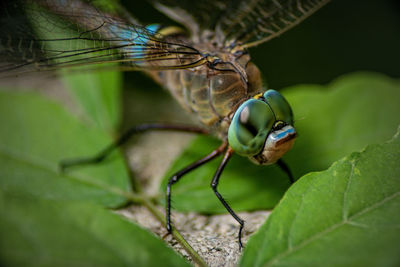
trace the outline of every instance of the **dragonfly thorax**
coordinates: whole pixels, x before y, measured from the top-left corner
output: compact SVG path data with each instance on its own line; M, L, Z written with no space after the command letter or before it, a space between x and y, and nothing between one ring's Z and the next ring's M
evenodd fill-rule
M170 71L162 71L152 72L152 76L162 85L167 88L183 107L195 115L199 121L219 137L223 139L227 137L228 128L234 113L241 103L261 92L262 88L261 76L257 67L251 62L248 54L234 54L224 51L207 54L207 63L191 69L186 69Z

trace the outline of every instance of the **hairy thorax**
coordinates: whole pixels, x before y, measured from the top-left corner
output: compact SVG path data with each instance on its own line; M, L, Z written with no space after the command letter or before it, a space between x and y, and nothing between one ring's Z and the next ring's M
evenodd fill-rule
M200 122L220 138L225 138L233 114L237 108L242 102L259 93L262 92L261 76L259 70L254 64L250 62L250 56L246 53L233 53L222 51L218 51L207 56L207 63L191 69L185 69L161 71L151 71L150 74L153 78L170 92L184 108L196 116ZM202 46L198 46L201 52ZM207 46L206 49L212 49Z

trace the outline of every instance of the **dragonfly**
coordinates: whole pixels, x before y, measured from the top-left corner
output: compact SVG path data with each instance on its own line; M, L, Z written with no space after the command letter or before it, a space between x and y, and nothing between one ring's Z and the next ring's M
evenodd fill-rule
M239 224L238 239L239 248L243 247L242 241L243 219L239 217L219 192L218 186L221 175L230 158L235 153L248 158L253 162L260 165L277 164L288 176L292 183L294 180L289 168L281 158L293 145L297 135L292 109L286 99L278 91L264 88L260 71L251 61L249 49L266 42L295 26L325 5L330 0L209 0L195 1L173 0L156 0L150 1L155 8L185 27L184 28L157 24L142 25L115 1L95 0L15 0L2 5L2 21L0 29L0 58L0 76L12 76L39 71L43 72L82 66L94 66L100 63L118 63L117 69L132 71L143 71L168 90L181 106L196 118L201 126L159 123L136 125L99 153L92 157L68 160L59 163L64 171L72 166L100 163L115 149L125 143L131 136L148 131L176 131L212 135L221 140L221 145L209 154L177 172L169 180L166 191L166 225L168 232L172 232L171 209L172 188L184 175L218 157L222 159L211 181L211 187L220 202Z

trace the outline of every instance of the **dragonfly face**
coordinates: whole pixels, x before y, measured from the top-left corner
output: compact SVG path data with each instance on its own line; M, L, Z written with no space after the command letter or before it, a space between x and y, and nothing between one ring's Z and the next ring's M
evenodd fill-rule
M269 90L262 94L258 95L244 102L237 110L233 118L229 128L228 137L229 143L235 152L241 155L248 156L253 162L263 165L273 164L287 152L292 146L296 136L296 132L293 126L293 114L290 106L284 97L278 92L274 90Z

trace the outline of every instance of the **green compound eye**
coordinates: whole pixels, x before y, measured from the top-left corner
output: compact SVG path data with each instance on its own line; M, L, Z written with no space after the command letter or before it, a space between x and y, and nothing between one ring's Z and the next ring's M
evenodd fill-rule
M249 99L240 106L236 112L233 118L228 131L228 140L230 145L237 154L249 156L258 154L263 148L267 136L272 128L275 121L275 116L268 104L260 100L254 99Z
M277 122L278 121L283 121L290 125L293 125L293 113L291 108L289 104L285 98L278 92L274 90L267 90L264 94L265 101L266 101L273 111L276 117Z

